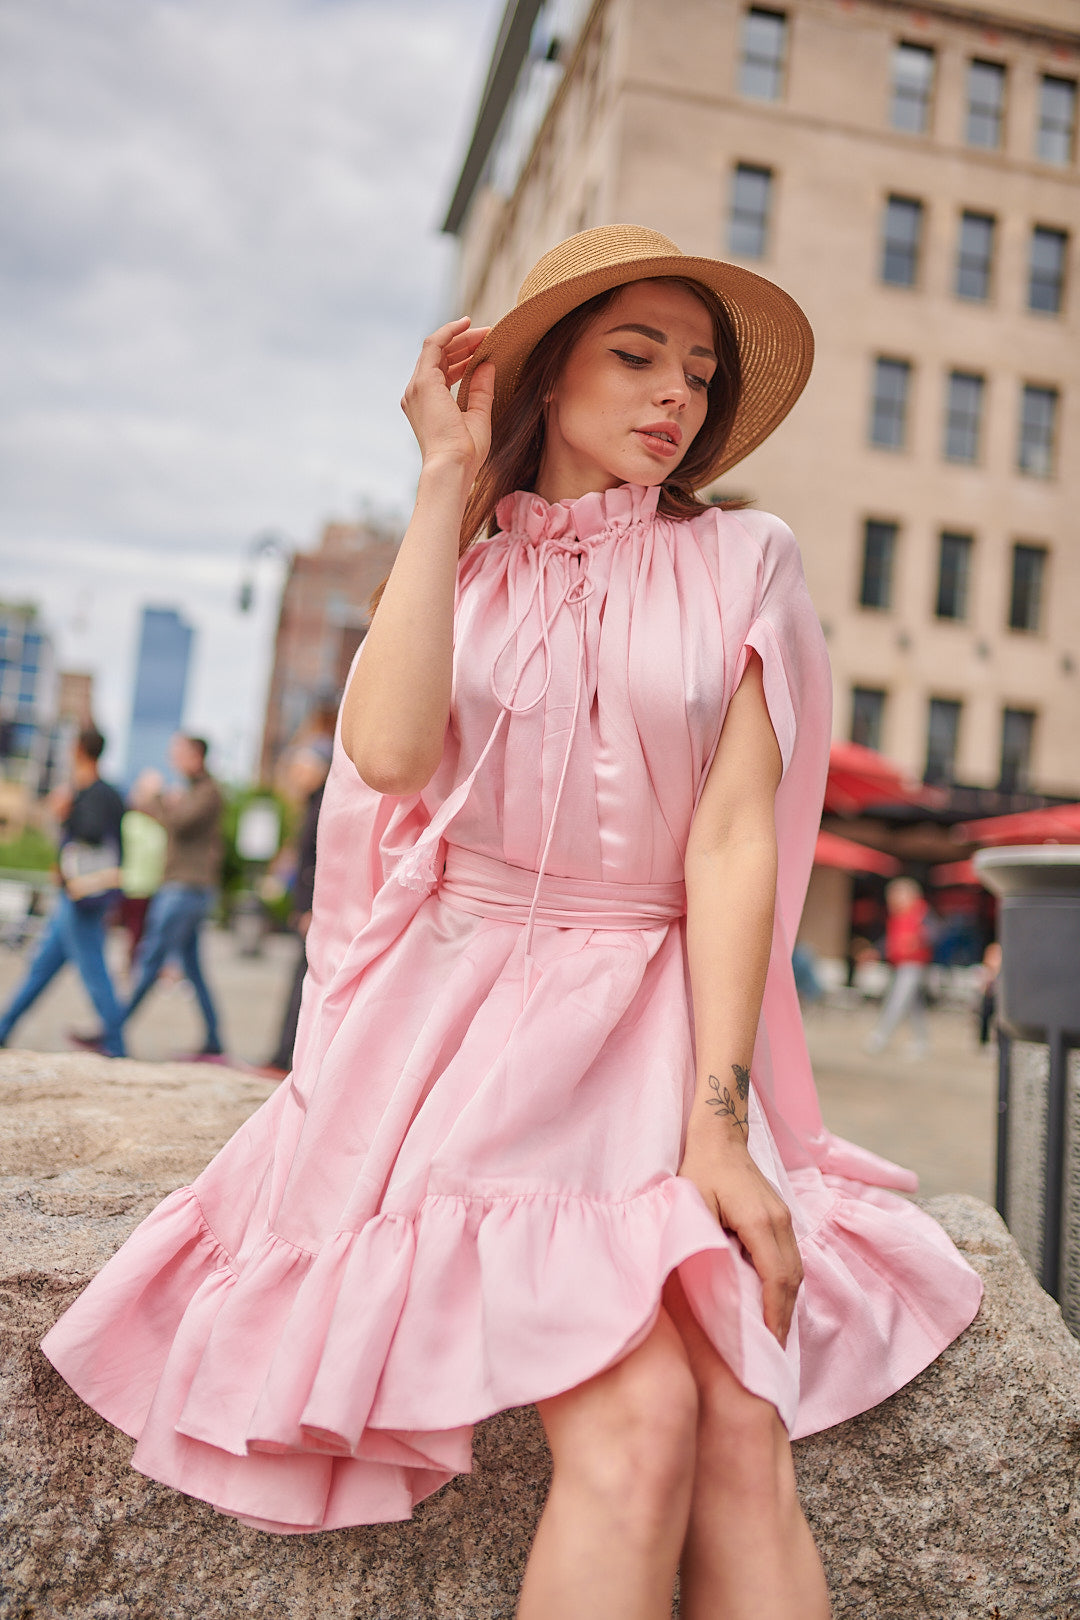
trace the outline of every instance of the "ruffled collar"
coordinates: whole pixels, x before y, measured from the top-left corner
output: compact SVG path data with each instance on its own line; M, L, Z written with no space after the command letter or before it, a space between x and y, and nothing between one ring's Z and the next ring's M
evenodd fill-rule
M534 492L518 491L506 496L498 504L495 515L499 530L508 536L538 543L545 541L596 541L651 521L659 501L660 487L625 484L606 491L590 492L575 500L563 500L550 505Z

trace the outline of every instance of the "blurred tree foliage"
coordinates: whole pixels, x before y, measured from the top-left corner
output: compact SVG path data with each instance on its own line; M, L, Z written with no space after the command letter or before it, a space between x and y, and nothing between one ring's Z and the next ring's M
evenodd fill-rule
M41 831L28 825L15 840L0 843L0 870L42 873L48 873L55 865L57 852L55 843Z

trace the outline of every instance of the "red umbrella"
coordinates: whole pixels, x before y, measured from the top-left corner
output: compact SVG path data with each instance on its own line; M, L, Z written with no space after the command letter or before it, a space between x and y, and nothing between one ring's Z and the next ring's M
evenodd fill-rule
M962 823L953 828L953 836L961 842L975 842L982 845L1034 844L1051 842L1062 843L1080 843L1080 804L1067 804Z
M832 743L824 804L825 811L841 814L853 814L870 805L906 803L937 807L945 802L947 796L938 789L927 787L906 775L900 767L873 750L856 744L836 741Z
M818 834L814 858L815 864L856 872L871 872L892 877L901 871L901 863L892 856L822 829Z

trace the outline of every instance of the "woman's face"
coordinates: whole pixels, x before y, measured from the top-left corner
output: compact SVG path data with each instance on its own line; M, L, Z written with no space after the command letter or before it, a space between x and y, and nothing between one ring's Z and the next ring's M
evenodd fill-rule
M670 476L682 460L706 417L708 388L717 364L711 314L688 288L657 281L639 281L621 289L574 345L546 406L546 436L536 492L550 502L630 483L655 486Z

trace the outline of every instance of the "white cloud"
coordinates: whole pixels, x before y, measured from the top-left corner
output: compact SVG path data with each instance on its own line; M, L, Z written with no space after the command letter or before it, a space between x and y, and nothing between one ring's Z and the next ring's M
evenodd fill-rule
M257 624L237 619L231 606L247 540L268 527L309 543L327 515L353 511L361 498L405 509L418 462L398 401L422 334L443 314L451 251L436 231L473 118L502 1L486 0L74 0L51 0L47 7L0 0L0 346L0 548L4 593L39 597L59 634L62 661L96 667L104 723L122 732L139 604L171 600L200 625L191 720L236 750L239 730L253 746L260 720L269 612Z

